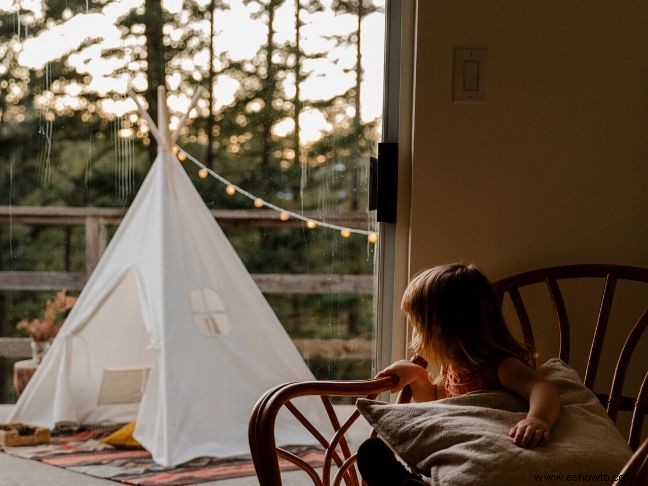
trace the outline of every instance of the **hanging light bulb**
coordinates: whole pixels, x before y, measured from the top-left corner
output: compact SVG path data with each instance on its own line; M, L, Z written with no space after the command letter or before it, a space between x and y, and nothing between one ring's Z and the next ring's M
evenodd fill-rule
M262 198L256 198L254 201L254 205L256 208L260 208L264 206L264 202Z
M373 233L369 233L368 238L368 242L374 244L378 241L378 236L377 234L372 232Z
M207 169L205 168L201 168L198 172L199 177L202 179L203 179L207 178L209 174Z
M228 185L227 185L225 190L228 195L231 196L235 195L236 193L236 187L230 184Z
M186 156L183 152L179 152L177 155L178 159L181 161L182 161L186 160Z
M175 156L176 155L179 153L179 147L177 145L172 148L172 151Z
M289 220L290 216L289 215L286 211L282 211L279 216L279 219L284 222Z
M316 228L317 225L315 221L311 220L308 220L306 224L309 229L313 229Z
M348 229L345 228L341 230L341 236L344 238L349 238L351 235L351 231Z

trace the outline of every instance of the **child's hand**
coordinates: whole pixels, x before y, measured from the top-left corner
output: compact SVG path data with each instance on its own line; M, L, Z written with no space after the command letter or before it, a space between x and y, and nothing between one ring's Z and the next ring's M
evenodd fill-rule
M526 448L532 449L538 446L542 446L546 445L549 439L549 427L546 422L536 417L527 417L516 424L509 430L509 436L513 438L514 443L518 446Z
M407 360L401 360L392 364L377 374L375 378L381 378L389 376L396 376L399 380L395 387L390 392L396 393L403 389L406 386L418 380L423 377L428 377L427 371L422 367Z

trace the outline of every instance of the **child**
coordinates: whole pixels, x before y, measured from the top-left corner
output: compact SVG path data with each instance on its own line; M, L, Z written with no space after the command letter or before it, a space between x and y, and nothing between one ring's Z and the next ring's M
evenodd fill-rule
M473 265L449 264L422 271L412 278L403 296L401 308L410 320L414 331L411 346L415 352L440 366L440 377L433 382L425 369L409 361L398 361L378 373L377 377L396 376L399 380L392 392L399 392L406 384L410 386L414 401L420 402L455 396L482 390L507 389L530 401L527 417L511 427L509 434L517 446L531 448L545 445L549 439L549 431L559 415L559 397L555 386L534 370L534 353L529 347L519 344L512 336L507 328L491 285L484 275ZM370 439L362 444L358 452L358 468L369 486L417 484L424 484L397 462L392 453L380 439Z

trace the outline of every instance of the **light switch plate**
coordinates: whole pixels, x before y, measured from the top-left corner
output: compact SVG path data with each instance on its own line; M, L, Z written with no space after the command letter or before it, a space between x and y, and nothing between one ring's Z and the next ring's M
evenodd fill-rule
M454 55L453 97L453 102L486 102L486 84L487 52L487 48L454 48Z

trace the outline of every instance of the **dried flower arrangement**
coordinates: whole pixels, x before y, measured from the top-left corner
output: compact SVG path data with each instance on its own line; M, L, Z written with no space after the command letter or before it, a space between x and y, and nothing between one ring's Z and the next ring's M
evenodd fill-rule
M63 290L56 293L56 299L47 301L43 314L42 319L22 320L16 325L17 329L26 331L33 341L41 342L50 341L56 336L67 313L76 303L77 298L66 294L67 290Z

